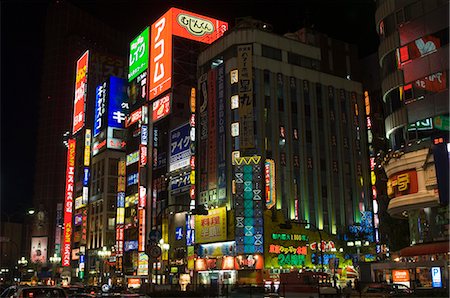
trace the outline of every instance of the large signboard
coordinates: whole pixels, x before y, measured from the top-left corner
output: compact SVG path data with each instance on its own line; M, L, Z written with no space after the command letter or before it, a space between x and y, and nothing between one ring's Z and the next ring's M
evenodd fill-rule
M107 102L106 98L107 84L108 83L104 82L103 83L97 86L96 89L96 105L94 117L94 136L96 136L101 132L99 131L103 130L106 124L106 106Z
M176 8L171 8L173 26L172 24L173 35L209 44L221 37L228 28L228 23L226 22L201 15Z
M109 83L108 104L108 126L116 128L124 128L125 124L126 114L128 109L127 100L127 84L126 80L116 77L110 77Z
M45 264L47 261L47 237L32 237L31 244L31 262L34 263L38 263Z
M170 88L172 83L172 10L169 10L151 26L151 39L150 62L150 72L149 99L151 100L164 92Z
M221 37L228 28L228 23L197 14L175 8L171 8L151 26L150 59L150 74L149 99L151 100L171 88L172 80L172 37L173 35L205 43L209 44Z
M170 172L186 167L190 165L190 134L189 136L190 126L188 122L186 124L172 131L170 135L170 165L169 170Z
M208 142L207 141L208 150L207 154L208 160L207 166L208 178L208 190L215 190L217 187L217 120L216 97L217 71L217 69L213 69L208 72L207 86L208 98Z
M130 47L129 66L128 80L131 81L148 68L148 64L149 42L148 43L149 35L149 27L147 27L130 43Z
M395 174L389 177L387 184L387 193L390 198L397 197L418 192L418 181L417 174L416 170L407 170Z
M73 125L72 134L76 133L84 126L85 118L85 105L87 90L87 83L88 63L89 51L86 51L82 56L77 62L76 71L75 96L74 102Z
M221 208L212 209L208 210L208 215L199 215L195 216L195 243L204 243L222 241L226 240L227 236L227 228L226 211L226 207L219 207Z
M75 139L70 139L68 142L67 165L66 170L66 185L64 207L64 233L62 255L62 267L70 266L71 252L72 221L73 202L74 186L74 177L75 155L75 149L76 143Z

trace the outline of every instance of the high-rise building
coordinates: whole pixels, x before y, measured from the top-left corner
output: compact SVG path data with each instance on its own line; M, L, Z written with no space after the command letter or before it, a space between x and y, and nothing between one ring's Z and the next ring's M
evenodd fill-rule
M196 113L196 184L198 204L206 204L209 209L209 216L195 216L195 243L197 247L197 257L195 264L199 282L211 284L218 278L220 283L259 282L280 271L319 266L331 268L330 258L342 258L339 252L349 231L358 230L361 237L351 244L368 244L374 241L373 228L373 211L367 142L365 109L362 84L351 80L351 72L358 67L350 64L352 51L342 51L340 55L323 54L324 44L295 40L270 33L270 25L254 20L246 19L204 50L199 56ZM334 58L323 63L323 56ZM350 45L343 45L342 49L348 49ZM307 30L302 33L313 34Z
M389 148L383 158L383 167L388 179L387 184L387 193L390 199L386 210L392 217L401 218L409 222L409 241L411 246L401 250L399 256L402 260L415 259L414 274L422 285L432 286L431 267L438 268L446 276L447 272L449 246L448 237L449 212L448 208L449 188L449 100L448 81L449 59L449 1L403 1L385 0L377 1L376 24L380 40L378 52L381 71L381 80L382 98L385 105L385 125Z
M49 256L53 256L55 252L55 227L62 224L61 217L57 218L57 205L64 202L66 169L66 147L63 142L67 140L72 127L72 112L74 96L74 87L76 68L75 63L87 49L95 50L99 52L118 55L126 45L122 34L110 28L93 17L66 1L53 1L48 8L45 31L44 55L40 93L36 161L33 204L38 211L45 213L37 224L33 226L33 236L48 236ZM109 59L107 55L97 55L97 58L91 57L92 72L103 76L104 74L118 75L117 70L121 66L116 64L117 58Z

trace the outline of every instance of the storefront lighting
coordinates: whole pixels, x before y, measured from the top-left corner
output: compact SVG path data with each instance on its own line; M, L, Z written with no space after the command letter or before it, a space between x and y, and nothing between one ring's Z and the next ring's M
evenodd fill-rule
M347 246L352 247L354 246L354 242L353 241L349 241L348 243L347 241Z
M398 257L394 258L394 260L395 262L399 262L401 260L399 259L401 258Z

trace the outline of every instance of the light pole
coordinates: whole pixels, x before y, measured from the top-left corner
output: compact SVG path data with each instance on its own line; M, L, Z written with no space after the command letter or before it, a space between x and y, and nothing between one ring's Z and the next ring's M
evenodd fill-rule
M49 259L52 265L52 274L55 284L57 284L56 280L56 276L55 272L58 267L58 265L61 261L61 257L59 256L55 253L54 256L50 257Z
M104 264L106 259L110 257L111 253L111 251L106 248L108 247L104 246L101 251L100 249L97 253L101 260L100 277L100 282L103 282L104 270Z
M28 262L28 260L26 260L26 258L22 256L17 262L19 266L20 276L20 281L22 281L23 273L23 268L27 266Z

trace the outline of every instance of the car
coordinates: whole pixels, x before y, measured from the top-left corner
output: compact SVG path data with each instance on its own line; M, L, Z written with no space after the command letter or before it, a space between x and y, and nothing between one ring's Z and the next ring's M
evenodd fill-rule
M364 296L377 297L383 297L404 296L411 296L414 292L413 290L405 285L401 284L393 283L374 283L368 285L363 288L362 293Z
M12 286L5 290L0 296L1 297L9 297L14 298L18 297L22 298L27 297L57 297L68 298L68 296L64 289L60 287L50 286Z

